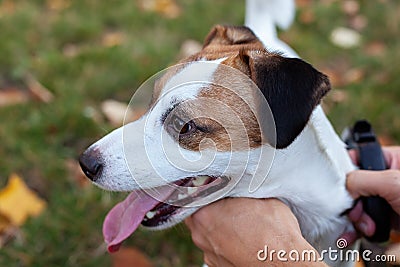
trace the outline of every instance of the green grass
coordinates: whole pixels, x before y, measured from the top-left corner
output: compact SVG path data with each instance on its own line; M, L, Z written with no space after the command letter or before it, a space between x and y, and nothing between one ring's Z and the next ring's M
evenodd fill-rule
M40 217L29 220L21 229L17 238L0 249L0 266L110 266L111 259L102 246L101 225L107 211L124 196L104 192L95 187L81 188L73 180L65 165L66 159L75 159L87 146L113 128L103 119L98 120L86 115L89 107L99 112L101 101L111 98L127 102L137 87L151 75L176 61L180 45L186 39L202 40L214 23L243 24L244 1L182 0L178 2L184 12L176 19L168 19L154 13L140 11L136 1L111 1L71 0L68 7L59 11L52 10L46 5L49 1L17 0L11 13L5 8L7 0L0 2L0 89L13 86L26 90L25 76L31 74L55 95L54 100L48 104L32 101L25 104L0 108L0 187L5 184L8 176L13 172L21 174L30 186L48 201L48 208ZM306 59L318 68L340 70L342 75L355 68L363 70L364 78L356 82L343 84L336 88L347 92L348 99L340 103L329 103L329 116L338 130L360 118L368 118L373 124L377 132L389 136L396 142L400 143L400 44L398 40L400 23L399 15L400 5L394 0L381 1L361 1L361 13L368 19L368 26L361 30L363 41L360 47L348 50L339 49L330 43L329 34L336 26L347 26L348 18L341 10L339 0L329 4L316 3L298 11L299 18L305 10L314 14L315 22L308 24L298 20L289 31L282 33L282 37ZM191 243L190 236L182 225L168 231L158 232L137 231L128 241L126 245L135 245L150 255L157 266L199 266L202 255ZM102 44L103 35L110 32L123 33L124 39L120 45L107 47ZM366 54L366 47L373 42L382 42L386 48L380 55ZM74 56L67 56L65 51L71 48L79 52Z

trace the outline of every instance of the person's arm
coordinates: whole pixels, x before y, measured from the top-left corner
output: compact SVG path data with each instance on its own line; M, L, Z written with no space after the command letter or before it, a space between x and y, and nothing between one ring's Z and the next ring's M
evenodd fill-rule
M211 204L201 209L185 221L191 232L193 241L204 253L204 261L209 267L223 266L235 267L248 266L327 266L322 262L314 262L290 261L288 254L291 250L297 250L300 254L305 250L313 250L318 255L314 248L303 238L297 220L289 208L283 203L276 199L227 198ZM278 254L280 250L286 251L286 255L281 254L279 259Z

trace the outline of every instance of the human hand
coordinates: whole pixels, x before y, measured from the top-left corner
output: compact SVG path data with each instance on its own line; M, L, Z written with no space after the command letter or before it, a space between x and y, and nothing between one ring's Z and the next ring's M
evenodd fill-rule
M400 173L399 169L400 165L400 147L396 146L397 147L384 147L383 150L387 166L389 166L390 170L378 171L369 171L359 170L351 172L347 175L346 186L353 198L356 199L362 196L379 196L385 199L392 207L398 219L400 212ZM369 236L373 235L376 227L374 222L364 211L360 200L353 209L349 212L348 217L353 223L355 227L362 235ZM342 237L350 243L354 242L358 237L357 233L351 232L342 235ZM353 162L358 163L357 155L354 150L349 152Z
M227 198L216 202L204 207L184 221L191 232L193 241L204 253L204 261L209 267L224 266L232 267L241 266L265 266L265 262L258 260L257 256L257 252L268 246L268 250L281 250L290 251L293 249L300 251L313 249L302 236L297 220L289 208L283 203L276 199ZM268 266L313 266L327 266L323 263L284 262L274 258L272 262L268 259Z

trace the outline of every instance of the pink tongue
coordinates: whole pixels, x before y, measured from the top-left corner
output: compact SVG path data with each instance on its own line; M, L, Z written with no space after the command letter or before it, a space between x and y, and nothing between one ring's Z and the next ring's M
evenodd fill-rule
M146 213L157 205L159 201L153 198L142 191L135 191L130 193L126 199L115 206L107 215L103 224L103 233L104 239L107 244L109 252L116 252L119 248L120 244L134 232L138 228ZM173 191L173 187L164 187L157 190L159 198L164 199Z

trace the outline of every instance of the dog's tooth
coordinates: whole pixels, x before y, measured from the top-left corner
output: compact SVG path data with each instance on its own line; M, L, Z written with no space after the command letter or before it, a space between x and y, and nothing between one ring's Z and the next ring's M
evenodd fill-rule
M199 176L197 177L192 181L194 186L199 186L204 185L204 184L209 177L207 176Z
M188 194L190 195L194 193L199 189L195 187L188 187L187 190Z
M178 194L178 200L181 200L187 197L187 195L185 194Z
M149 219L151 219L155 216L156 212L155 212L150 211L146 213L146 217Z

